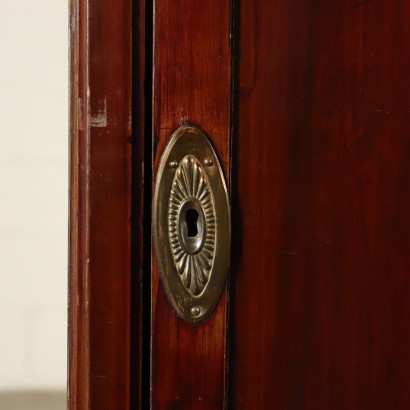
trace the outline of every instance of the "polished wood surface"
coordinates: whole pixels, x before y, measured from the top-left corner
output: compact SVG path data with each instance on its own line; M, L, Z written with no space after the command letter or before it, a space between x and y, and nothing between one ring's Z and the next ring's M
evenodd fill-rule
M145 2L98 0L71 0L71 108L69 380L69 410L140 409L404 409L410 408L410 215L410 75L410 3L405 0L331 1L258 0L189 2L155 1L155 14L146 13ZM164 294L150 241L150 181L154 179L160 157L172 133L183 124L193 124L204 130L214 145L232 192L232 247L229 297L226 289L213 315L201 325L189 325L177 316ZM153 65L153 93L148 75ZM229 45L233 20L233 50Z
M200 126L210 138L217 152L226 177L229 171L230 87L230 63L231 57L229 45L230 19L230 2L217 0L201 2L164 0L156 2L154 28L154 130L153 141L154 169L156 171L160 157L172 133L181 125L188 124ZM152 376L152 398L151 405L153 409L223 409L225 400L226 310L226 292L225 290L214 313L207 321L197 325L188 324L178 317L166 297L159 279L159 274L153 253L152 284Z
M233 225L232 278L234 285L232 316L233 326L230 380L232 409L410 409L410 145L410 3L406 0L387 1L321 0L316 1L240 0L238 41L235 46L237 119L233 143L232 198Z
M72 0L70 16L71 50L71 110L70 237L69 330L69 410L130 409L130 271L131 160L131 0Z

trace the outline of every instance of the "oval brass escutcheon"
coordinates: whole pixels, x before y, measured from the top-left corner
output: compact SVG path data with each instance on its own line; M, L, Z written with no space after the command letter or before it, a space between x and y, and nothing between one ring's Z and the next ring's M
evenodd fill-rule
M180 316L188 322L196 323L208 318L217 304L224 286L229 263L230 243L230 210L226 186L221 167L212 146L204 133L195 127L186 126L178 129L171 138L162 156L157 174L153 206L153 234L161 280L168 298L170 302Z

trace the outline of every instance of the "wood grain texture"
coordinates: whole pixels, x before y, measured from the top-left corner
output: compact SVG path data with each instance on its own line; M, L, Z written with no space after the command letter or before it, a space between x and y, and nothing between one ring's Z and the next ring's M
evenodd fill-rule
M229 171L230 89L230 1L210 0L205 2L162 0L155 2L154 41L154 133L153 149L155 174L160 157L171 135L179 126L188 124L199 126L208 135L216 150L226 177ZM151 405L153 409L223 409L225 399L226 309L226 291L224 291L215 312L208 320L196 326L187 324L179 318L169 303L159 281L159 274L153 253L152 286L152 376L151 384L152 390Z
M69 331L69 410L128 409L130 398L130 258L131 132L131 0L71 0L71 117L70 236Z
M238 120L233 147L233 238L232 275L234 282L234 324L231 381L232 409L410 409L410 110L410 4L407 0L387 1L328 1L240 0L239 60L237 64Z

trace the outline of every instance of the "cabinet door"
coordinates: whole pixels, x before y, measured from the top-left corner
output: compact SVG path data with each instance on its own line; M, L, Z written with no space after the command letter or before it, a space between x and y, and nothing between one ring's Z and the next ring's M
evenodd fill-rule
M238 35L235 85L236 118L232 140L232 190L233 236L231 280L231 349L230 392L233 409L407 409L410 405L410 189L410 77L407 72L410 61L410 3L406 1L324 1L241 0L237 17Z
M230 169L231 79L230 20L231 8L230 1L210 0L203 2L166 0L155 2L154 40L153 127L153 178L157 172L161 156L173 132L184 125L192 125L203 130L208 136L219 158L225 177L228 182ZM223 408L226 398L226 372L227 292L225 288L213 313L210 318L198 324L190 324L180 317L167 299L161 282L156 253L153 249L151 308L151 332L152 336L151 347L151 406L157 409L177 408L214 409ZM174 267L170 266L170 275L177 276ZM218 275L225 272L213 272Z
M407 409L410 405L410 189L410 29L410 3L406 0L331 1L319 0L164 0L150 1L72 0L72 48L70 322L70 410L139 409ZM181 280L172 261L164 269L158 249L171 246L168 237L156 238L156 182L173 135L183 127L193 127L205 134L214 151L227 187L230 206L231 239L229 270L211 273L227 276L211 315L202 321L188 320L180 311L167 286L167 274ZM179 166L169 159L167 169Z

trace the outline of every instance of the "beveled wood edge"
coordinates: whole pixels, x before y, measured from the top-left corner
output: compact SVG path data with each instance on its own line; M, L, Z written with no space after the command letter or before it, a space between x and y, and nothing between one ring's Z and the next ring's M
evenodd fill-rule
M77 300L79 296L78 257L78 248L85 245L84 241L80 242L79 233L79 196L80 174L78 165L80 152L79 141L79 112L81 108L78 104L81 84L84 74L84 70L80 70L80 37L83 33L84 27L80 27L80 0L71 0L69 7L69 65L70 69L69 78L69 144L70 148L69 159L69 237L68 293L68 341L67 408L73 410L78 408L78 397L82 391L86 391L85 380L82 376L85 370L84 361L77 362L81 356L78 334L81 327L79 320L79 313L80 307Z

